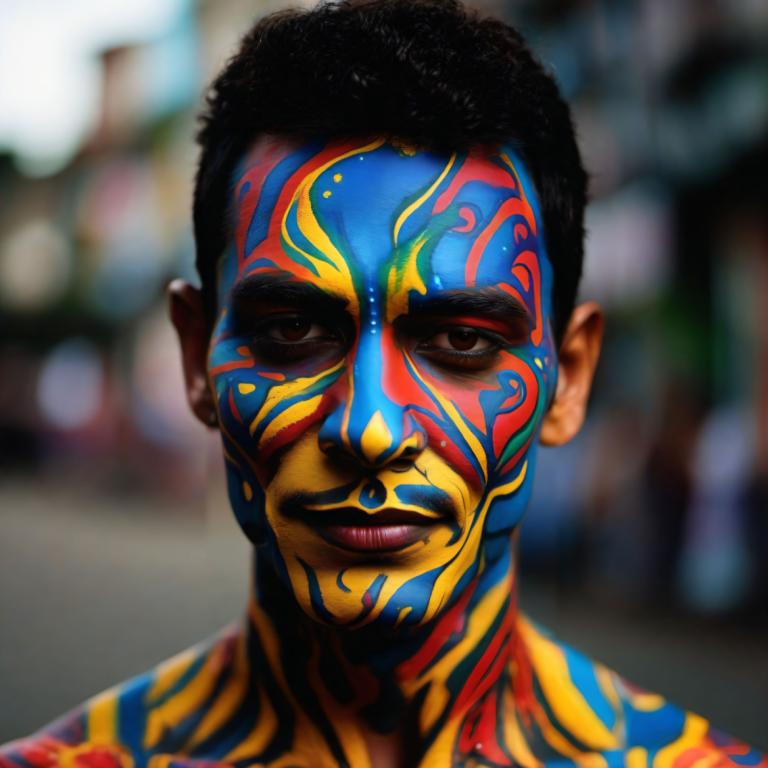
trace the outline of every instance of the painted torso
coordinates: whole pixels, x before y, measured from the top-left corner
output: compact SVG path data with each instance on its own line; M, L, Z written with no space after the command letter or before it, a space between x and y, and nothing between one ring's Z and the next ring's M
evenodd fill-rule
M289 659L280 660L267 678L260 678L248 664L248 634L238 627L228 630L209 645L184 652L148 673L93 698L81 708L33 736L0 748L0 768L162 768L211 765L330 768L342 765L365 768L362 757L340 760L308 711L279 693ZM440 752L429 748L417 763L425 768L456 766L550 766L688 768L768 765L764 757L737 741L718 733L702 718L671 705L661 697L637 690L615 673L551 638L522 616L517 618L515 639L509 644L505 670L481 705L459 724L447 722ZM343 749L356 752L355 736L339 727L335 735Z

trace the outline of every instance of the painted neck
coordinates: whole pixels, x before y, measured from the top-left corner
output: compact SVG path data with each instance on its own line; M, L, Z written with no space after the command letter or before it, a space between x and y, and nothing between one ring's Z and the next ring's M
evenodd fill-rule
M373 626L352 631L321 625L307 617L269 566L255 566L254 588L249 606L248 652L255 675L273 677L276 691L293 710L298 709L325 734L355 727L383 734L401 731L407 723L419 733L410 733L408 741L426 745L435 741L447 729L460 737L477 738L462 731L477 726L485 698L493 698L495 714L501 686L510 687L510 663L515 646L516 596L514 558L511 548L504 557L482 570L453 604L428 626L389 631Z

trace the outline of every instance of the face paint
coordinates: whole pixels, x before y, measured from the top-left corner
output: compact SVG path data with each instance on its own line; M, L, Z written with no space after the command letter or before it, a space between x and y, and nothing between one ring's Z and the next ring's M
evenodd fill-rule
M511 149L446 156L399 147L384 141L296 145L264 138L245 157L234 180L231 245L222 259L218 289L220 312L210 350L209 373L216 397L225 450L230 497L237 518L309 615L320 621L355 627L375 621L389 626L426 623L453 602L472 578L508 552L509 538L528 501L537 431L555 384L556 364L550 322L551 267L546 255L533 186L522 162Z

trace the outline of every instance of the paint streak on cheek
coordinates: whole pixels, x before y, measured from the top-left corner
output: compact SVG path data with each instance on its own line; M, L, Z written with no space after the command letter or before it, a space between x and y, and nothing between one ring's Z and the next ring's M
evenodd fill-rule
M508 367L504 374L508 379L507 397L500 403L492 425L492 448L494 460L497 462L501 460L505 450L512 440L526 432L533 433L537 425L533 423L536 415L540 399L543 395L538 379L531 366L513 355L509 355ZM529 440L526 439L524 448L528 448Z

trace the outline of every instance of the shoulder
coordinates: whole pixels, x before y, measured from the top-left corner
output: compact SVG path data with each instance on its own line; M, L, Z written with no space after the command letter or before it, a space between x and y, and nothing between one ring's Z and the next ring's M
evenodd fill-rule
M530 691L525 722L532 742L537 744L545 763L563 757L577 759L585 755L601 755L610 766L615 763L632 768L724 768L731 766L768 768L765 756L744 744L719 732L704 718L675 706L661 696L644 691L603 665L588 658L521 616L519 623L520 640L529 664Z
M0 768L95 768L133 768L134 761L131 755L123 748L116 744L99 744L87 742L69 743L55 737L43 734L15 741L0 747Z
M186 718L199 716L213 691L219 687L220 681L231 673L242 635L238 627L231 627L213 639L183 652L162 663L148 672L98 694L76 709L30 736L0 746L0 768L134 768L135 758L154 752ZM183 689L184 697L176 696Z

